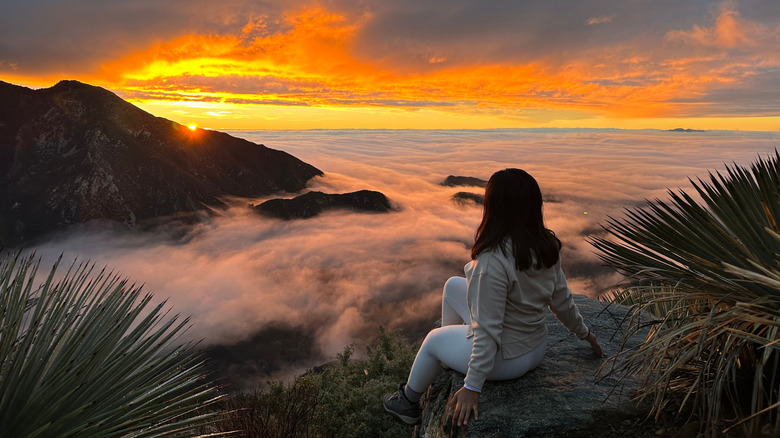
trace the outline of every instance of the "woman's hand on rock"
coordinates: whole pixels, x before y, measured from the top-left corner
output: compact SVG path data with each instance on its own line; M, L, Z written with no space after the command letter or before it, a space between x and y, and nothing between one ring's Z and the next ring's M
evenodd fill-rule
M479 393L463 387L454 394L447 407L448 410L453 410L453 415L452 422L457 424L458 426L467 425L472 412L473 410L474 420L478 420L478 405L480 393Z
M600 357L605 357L606 355L603 351L596 338L594 333L590 332L589 332L588 336L586 336L583 340L588 341L595 353Z

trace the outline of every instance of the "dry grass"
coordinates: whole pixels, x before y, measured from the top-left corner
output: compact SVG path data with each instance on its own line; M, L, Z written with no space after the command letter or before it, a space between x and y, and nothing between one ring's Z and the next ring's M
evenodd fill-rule
M633 306L627 321L633 329L628 331L629 337L645 324L651 327L646 342L636 350L622 350L604 369L605 374L628 373L641 377L639 398L652 400L655 415L673 404L681 410L689 409L697 416L706 436L717 436L725 431L741 430L748 437L772 429L780 435L780 245L780 170L777 152L773 158L757 160L749 169L733 166L727 168L726 174L712 173L708 181L691 181L703 204L683 191L670 192L671 202L648 201L648 208L627 211L624 219L610 219L606 228L612 236L590 240L605 262L629 278L629 282L616 292L614 300Z

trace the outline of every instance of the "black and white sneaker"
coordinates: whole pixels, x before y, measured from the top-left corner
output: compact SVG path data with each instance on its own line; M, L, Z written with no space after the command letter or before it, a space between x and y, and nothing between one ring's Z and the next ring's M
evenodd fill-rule
M383 406L386 412L396 417L408 425L415 425L420 419L421 410L418 402L412 402L408 400L404 393L404 384L402 383L397 391L391 394L387 394L384 398Z

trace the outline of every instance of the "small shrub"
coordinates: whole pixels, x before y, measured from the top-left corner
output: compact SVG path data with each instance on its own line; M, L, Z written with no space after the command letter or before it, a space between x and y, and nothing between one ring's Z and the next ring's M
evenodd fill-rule
M385 414L381 402L383 395L396 389L399 383L406 380L417 350L398 333L386 331L380 327L376 341L367 347L365 359L354 359L354 349L348 346L337 357L336 363L323 367L322 371L312 371L287 384L278 381L270 382L267 389L250 394L240 394L232 397L223 407L232 413L220 426L220 430L243 430L248 437L274 438L279 437L303 438L318 437L396 437L411 434L409 427L402 425Z
M272 438L293 437L306 438L322 436L323 428L321 422L321 416L318 412L323 396L321 388L321 375L299 377L293 384L286 385L279 381L269 382L268 389L249 394L239 394L230 398L224 405L228 413L221 426L222 430L234 430L243 432L247 437L263 437Z

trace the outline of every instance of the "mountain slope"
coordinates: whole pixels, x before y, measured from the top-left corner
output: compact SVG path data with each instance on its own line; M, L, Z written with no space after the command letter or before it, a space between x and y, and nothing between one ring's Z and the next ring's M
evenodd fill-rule
M282 191L295 192L304 188L308 180L323 172L289 154L218 132L199 129L194 131L174 122L151 115L104 89L74 81L62 81L49 89L34 90L0 82L0 244L17 243L66 226L95 219L109 219L123 222L132 228L137 221L176 213L197 211L207 206L221 206L220 196L254 197Z

